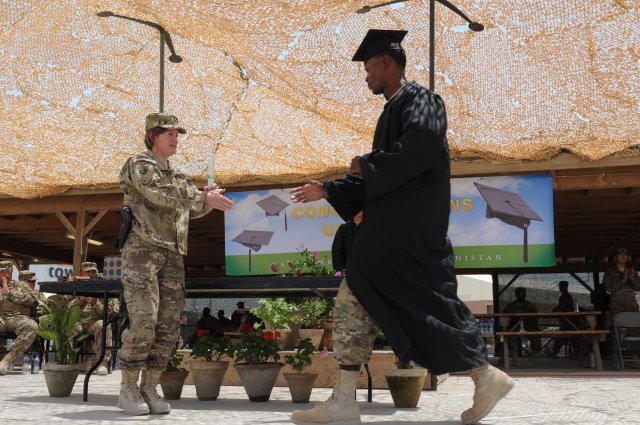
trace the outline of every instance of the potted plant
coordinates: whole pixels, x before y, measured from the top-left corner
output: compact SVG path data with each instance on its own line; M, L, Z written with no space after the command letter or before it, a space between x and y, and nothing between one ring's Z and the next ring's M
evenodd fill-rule
M234 350L229 337L215 337L207 330L197 330L198 338L192 350L190 365L198 399L203 401L208 400L217 400L222 382L229 365L229 361L221 361L222 356L226 355L231 358L234 356Z
M43 307L46 313L39 318L40 329L35 333L44 339L54 341L55 349L55 363L46 363L42 367L50 396L55 397L69 397L81 368L77 363L77 357L80 350L80 342L88 337L87 333L81 334L80 320L81 310L80 305L74 305L67 309L54 301L38 300L39 304Z
M174 346L166 368L162 373L160 378L160 382L165 400L179 400L183 389L184 383L189 373L186 369L181 366L183 359L183 355L179 354Z
M297 336L297 332L299 324L299 319L296 306L283 297L276 298L264 298L259 300L259 305L250 311L264 322L266 328L270 330L279 332L281 336L278 340L280 346L280 350L287 350L293 348Z
M294 355L285 355L285 363L290 365L294 369L296 373L285 373L283 374L288 384L292 398L292 403L308 403L316 379L319 374L311 373L302 373L305 367L311 365L312 361L311 357L314 351L314 347L310 338L304 338L300 343Z
M278 331L262 330L259 323L255 323L252 327L246 324L242 326L240 342L234 346L234 352L238 363L234 365L250 401L257 402L264 402L268 401L279 372L283 364L279 362L279 346L277 340L281 336Z
M321 340L324 333L324 324L331 315L331 308L326 300L318 298L307 298L294 302L297 312L300 324L300 328L298 332L300 340L310 338L315 349L319 349Z
M384 374L395 406L399 408L415 408L418 404L427 374L427 370L419 367L415 367L411 364L402 362L397 356L396 361L397 370L384 370Z

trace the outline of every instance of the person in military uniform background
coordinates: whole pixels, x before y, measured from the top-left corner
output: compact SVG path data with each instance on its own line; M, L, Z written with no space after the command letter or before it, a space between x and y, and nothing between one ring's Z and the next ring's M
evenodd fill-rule
M526 299L526 288L519 287L514 290L516 299L507 305L502 311L504 313L535 313L538 311L534 304L530 302ZM529 363L533 363L537 354L541 347L541 341L539 337L531 336L529 338L531 349ZM533 317L522 318L524 331L539 331L537 324L537 318ZM510 338L509 347L514 365L517 365L518 351L514 341L519 341L519 338ZM520 320L520 318L514 317L509 318L509 329L514 329Z
M152 113L146 117L144 142L147 150L128 159L120 172L119 181L124 194L124 204L132 213L131 229L120 236L124 298L129 314L130 328L123 332L120 359L122 379L118 405L127 415L155 414L170 413L170 405L159 397L156 391L160 376L179 337L179 322L185 303L184 271L183 256L187 254L189 220L204 216L214 208L224 211L230 210L234 204L222 194L226 191L217 187L208 187L201 191L189 180L170 166L168 158L176 153L179 134L185 134L186 130L179 126L177 117L166 113ZM142 371L140 387L136 384Z
M13 360L24 352L29 349L36 337L36 330L38 330L38 325L34 319L30 317L32 307L37 301L39 297L37 292L24 282L11 280L13 261L2 260L0 263L0 284L2 285L0 289L0 332L10 332L16 334L16 338L13 343L11 350L0 362L0 375L6 375L8 371L9 365Z
M89 341L85 344L85 352L87 353L84 358L82 368L84 372L88 371L95 361L95 355L100 352L102 345L103 311L104 312L103 301L93 297L78 297L77 301L82 309L81 318L76 327L76 334L87 333L93 336L93 340ZM89 277L91 281L100 278L96 262L83 262L81 266L81 277ZM114 298L110 298L108 302L108 319L112 319L118 316L119 310L119 304L118 300ZM99 375L106 375L108 372L106 367L111 357L111 351L107 350L102 362L95 372ZM112 346L112 327L107 323L106 338L106 347Z

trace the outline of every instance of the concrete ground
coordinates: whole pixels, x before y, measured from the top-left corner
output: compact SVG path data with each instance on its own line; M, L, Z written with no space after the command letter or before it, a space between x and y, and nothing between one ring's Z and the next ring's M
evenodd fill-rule
M47 392L44 375L22 375L18 372L0 377L0 424L46 424L50 423L99 424L123 423L154 424L287 424L293 409L308 408L314 405L293 405L287 388L275 388L268 403L249 403L242 387L222 387L220 398L216 401L197 401L194 386L185 386L181 400L171 402L173 410L169 415L131 417L123 415L116 406L121 374L117 371L104 377L96 376L91 378L89 402L82 402L82 384L84 376L80 375L70 398L50 398ZM515 425L556 424L607 425L640 423L640 377L559 378L539 377L516 377L517 386L482 423ZM458 424L461 412L471 405L473 386L471 380L464 376L449 376L435 392L423 392L418 409L395 409L387 390L374 390L373 403L366 403L366 390L358 390L357 396L362 412L362 422L369 424L426 424L437 425ZM331 389L314 389L311 402L324 401L330 393Z

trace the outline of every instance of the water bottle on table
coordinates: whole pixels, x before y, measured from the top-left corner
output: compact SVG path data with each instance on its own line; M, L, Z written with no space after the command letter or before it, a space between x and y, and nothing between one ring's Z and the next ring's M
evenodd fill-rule
M31 372L33 374L39 374L40 370L40 359L38 354L35 354L33 362L33 366Z
M31 369L30 358L29 354L24 354L23 360L22 373L23 374L27 374L29 373Z

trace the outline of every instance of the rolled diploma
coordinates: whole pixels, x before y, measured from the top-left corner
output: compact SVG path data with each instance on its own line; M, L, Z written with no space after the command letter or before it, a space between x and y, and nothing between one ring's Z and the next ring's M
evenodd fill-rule
M211 187L214 185L215 181L215 155L211 155L208 160L208 186Z

